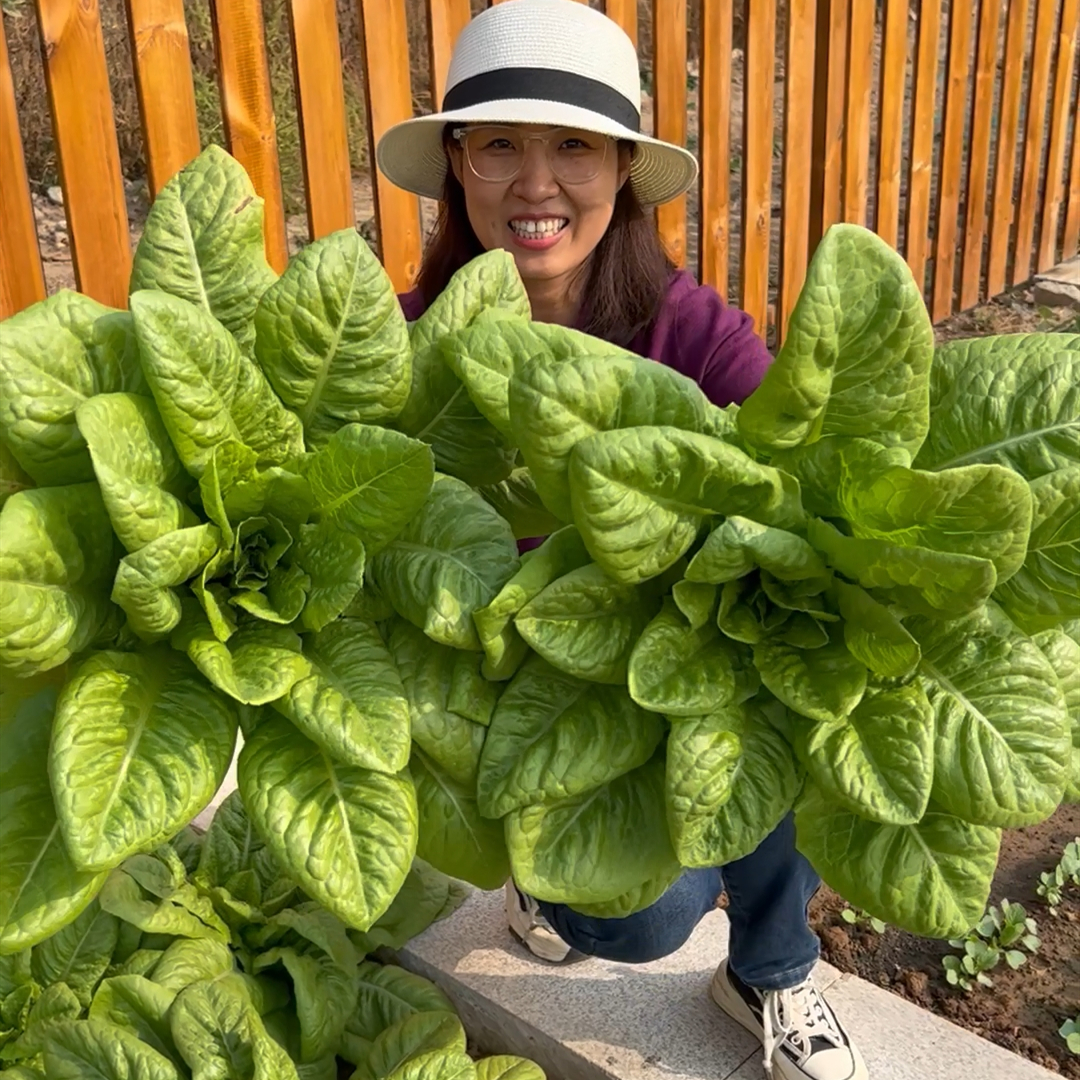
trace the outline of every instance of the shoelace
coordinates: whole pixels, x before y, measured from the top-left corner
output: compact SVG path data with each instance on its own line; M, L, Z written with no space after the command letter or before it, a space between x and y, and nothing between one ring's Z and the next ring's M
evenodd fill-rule
M789 1037L804 1052L809 1049L811 1039L816 1036L823 1037L838 1047L845 1045L842 1034L835 1026L831 1015L813 983L809 981L796 988L765 992L763 1007L763 1035L764 1069L770 1078L773 1074L773 1058L778 1047Z

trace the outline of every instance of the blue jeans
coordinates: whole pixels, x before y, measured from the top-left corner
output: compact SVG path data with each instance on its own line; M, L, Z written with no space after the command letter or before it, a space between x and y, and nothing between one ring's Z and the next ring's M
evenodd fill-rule
M674 952L686 942L701 919L714 908L722 889L727 889L730 927L729 966L745 984L762 990L790 988L807 978L819 955L819 941L807 922L808 903L822 882L805 857L796 850L793 816L789 814L752 854L720 868L689 869L653 905L624 919L605 919L583 916L564 905L538 901L541 911L562 939L581 953L623 963L645 963Z

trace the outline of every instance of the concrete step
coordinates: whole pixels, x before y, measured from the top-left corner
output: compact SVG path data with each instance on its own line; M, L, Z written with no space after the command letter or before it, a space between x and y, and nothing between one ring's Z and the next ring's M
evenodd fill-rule
M509 935L502 909L502 893L475 892L452 917L430 928L398 954L399 963L439 984L459 1008L465 1028L486 1053L508 1052L530 1057L544 1068L550 1080L762 1080L761 1047L751 1035L720 1012L707 995L710 977L727 950L728 922L721 910L707 916L680 952L653 963L632 966L591 959L568 965L549 965L532 957ZM814 975L866 1059L872 1080L1045 1080L1057 1075L863 980L821 963Z

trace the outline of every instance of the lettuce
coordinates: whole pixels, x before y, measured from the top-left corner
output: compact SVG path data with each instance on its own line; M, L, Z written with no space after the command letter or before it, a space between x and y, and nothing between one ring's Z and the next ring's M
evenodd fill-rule
M622 917L653 901L684 868L743 857L794 807L798 845L833 888L878 917L926 935L962 935L986 902L1000 829L1045 820L1080 784L1070 656L1080 583L1080 338L1060 333L933 345L932 326L906 264L877 237L854 225L833 226L816 252L786 340L760 387L742 406L719 410L676 371L574 331L534 322L511 256L496 249L468 263L420 320L407 324L380 264L351 229L314 241L276 278L261 251L261 207L238 163L212 147L174 178L157 199L135 257L128 313L63 292L11 318L1 334L0 685L7 719L1 845L12 854L0 878L0 956L42 946L98 904L149 937L123 957L117 978L146 979L163 934L215 942L258 931L266 969L195 990L176 984L177 1034L139 1069L215 1068L207 1015L218 1011L264 1072L288 1046L313 1066L333 1053L407 1072L429 1054L460 1055L453 1027L396 1014L375 1030L370 970L343 973L344 940L393 941L449 897L427 901L415 865L494 889L511 874L532 894L602 917ZM240 789L204 848L202 893L162 881L143 864L207 804L236 751ZM54 1055L95 1055L103 1017L67 1017L60 991L49 1002L68 1025ZM159 996L132 980L110 989L108 1016L160 1012ZM292 986L293 1012L262 1001L268 982ZM549 538L521 557L517 539ZM143 1041L159 1019L132 1021Z

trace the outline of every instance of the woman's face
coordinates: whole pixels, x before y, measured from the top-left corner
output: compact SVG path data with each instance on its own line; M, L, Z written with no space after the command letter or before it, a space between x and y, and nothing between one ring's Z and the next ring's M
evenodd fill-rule
M464 189L469 220L484 250L499 248L511 251L525 286L567 280L590 257L611 221L616 195L629 174L630 152L619 148L614 140L587 132L527 124L473 126L465 137L467 152L457 140L450 144L451 166ZM487 178L509 172L520 159L522 168L510 179ZM587 176L596 168L596 176L576 182L578 176ZM543 135L546 141L528 136Z

